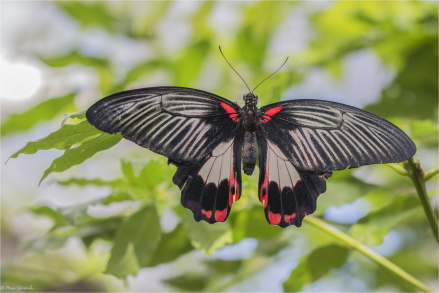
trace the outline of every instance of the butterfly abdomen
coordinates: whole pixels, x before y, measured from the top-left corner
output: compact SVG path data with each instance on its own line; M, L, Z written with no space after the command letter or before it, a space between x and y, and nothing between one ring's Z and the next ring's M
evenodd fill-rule
M256 143L256 136L255 132L250 132L246 131L244 137L243 158L243 170L246 175L251 175L254 171L257 159L256 158L257 154Z

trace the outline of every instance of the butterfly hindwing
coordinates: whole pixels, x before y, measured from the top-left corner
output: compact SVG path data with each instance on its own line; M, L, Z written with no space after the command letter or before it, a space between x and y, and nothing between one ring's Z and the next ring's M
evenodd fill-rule
M311 214L316 210L316 202L318 195L326 191L326 180L332 173L321 174L299 171L297 170L276 144L266 139L265 133L261 132L258 138L260 175L259 180L259 198L264 206L266 218L270 224L285 227L292 224L300 227L303 219L306 215Z
M231 208L232 204L240 198L242 189L241 178L241 167L242 145L243 142L242 135L237 135L237 137L221 143L213 150L212 155L208 157L201 162L194 164L181 164L170 161L177 166L177 171L173 179L174 183L180 187L181 191L181 204L192 211L196 221L204 220L209 223L224 222L227 218Z
M371 113L349 106L333 102L317 100L292 100L261 107L261 113L260 124L267 134L267 138L277 145L298 170L320 173L372 164L402 162L413 156L416 151L415 145L405 133L388 121Z
M152 87L120 92L102 99L96 103L87 111L86 116L90 123L101 130L110 133L120 132L125 138L166 157L176 162L193 163L203 160L220 142L230 139L235 130L241 126L238 115L240 109L238 105L216 95L206 92L194 89L175 87Z

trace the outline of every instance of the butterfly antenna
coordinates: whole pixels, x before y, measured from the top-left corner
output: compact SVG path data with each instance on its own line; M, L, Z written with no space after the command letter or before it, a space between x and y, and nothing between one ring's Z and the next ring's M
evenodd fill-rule
M287 57L283 64L273 73L260 82L253 90L253 91L250 92L253 93L256 89L258 87L265 81L278 72L285 64L288 60L289 57Z
M226 58L223 53L220 46L219 45L219 49L221 54L225 60L228 64L235 72L241 79L245 84L249 91L250 93L250 89L249 87L245 81L242 77L233 67Z

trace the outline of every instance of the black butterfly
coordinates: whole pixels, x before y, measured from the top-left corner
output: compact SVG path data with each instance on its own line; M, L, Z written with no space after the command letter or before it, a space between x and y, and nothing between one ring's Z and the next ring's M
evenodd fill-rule
M347 105L321 100L290 100L256 108L258 96L250 92L244 95L245 106L241 108L237 104L211 93L195 89L178 87L152 87L116 93L97 102L85 113L89 122L99 129L109 133L121 133L125 138L168 158L170 162L178 167L172 181L181 189L181 204L193 212L196 221L202 220L212 223L225 221L229 214L232 204L240 198L242 190L241 177L241 159L245 175L251 175L259 158L259 198L264 206L266 218L270 224L285 227L292 224L300 227L303 217L316 211L316 198L326 190L326 180L331 176L332 171L372 164L402 162L413 156L417 149L411 139L397 127L381 117Z

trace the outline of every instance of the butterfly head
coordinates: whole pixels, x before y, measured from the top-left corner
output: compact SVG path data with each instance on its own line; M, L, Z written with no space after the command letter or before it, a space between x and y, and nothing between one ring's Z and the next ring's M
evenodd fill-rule
M256 106L256 105L258 101L258 96L252 93L246 93L248 94L244 94L243 99L245 101L246 105L251 106Z

